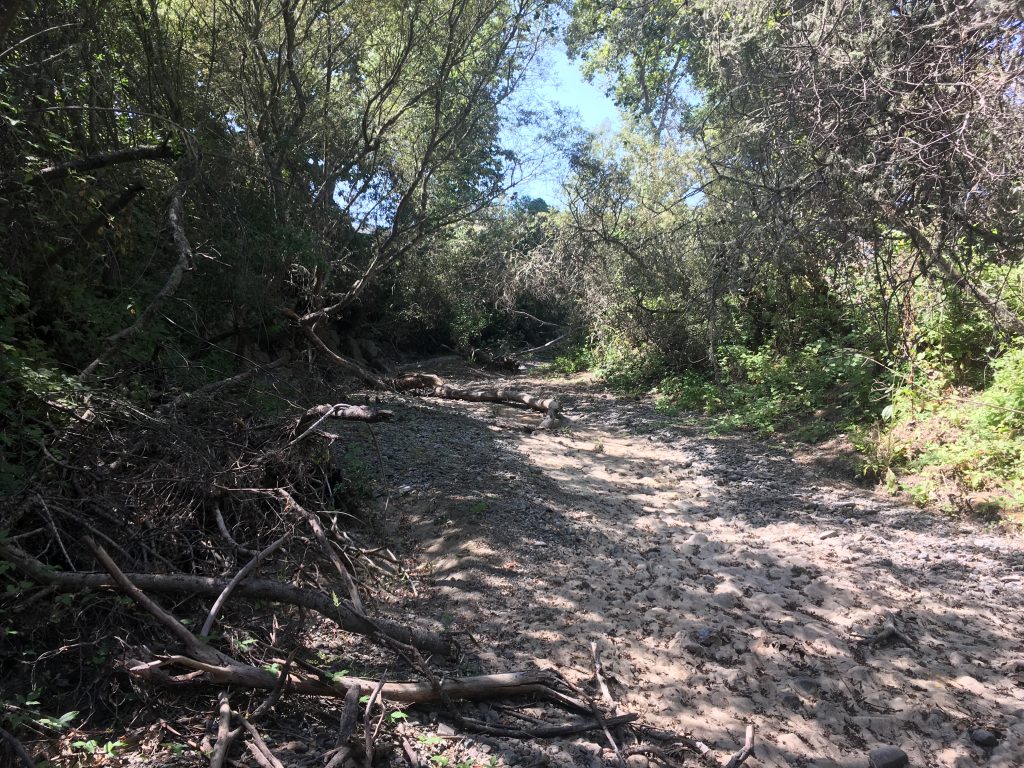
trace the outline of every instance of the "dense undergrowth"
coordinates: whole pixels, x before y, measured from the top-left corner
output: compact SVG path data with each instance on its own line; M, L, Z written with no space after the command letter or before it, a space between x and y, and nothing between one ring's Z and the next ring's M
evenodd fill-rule
M591 369L615 390L632 396L651 395L659 409L673 415L701 412L702 422L721 432L744 430L814 443L841 436L856 450L858 475L868 482L879 482L891 492L903 492L918 504L1018 526L1024 523L1024 350L1013 340L998 347L993 327L977 315L953 317L947 312L935 312L917 332L917 346L896 354L855 345L864 338L820 339L785 350L770 342L755 346L738 343L720 345L714 368L695 366L679 370L655 350L634 345L614 335L558 356L551 368L567 374Z

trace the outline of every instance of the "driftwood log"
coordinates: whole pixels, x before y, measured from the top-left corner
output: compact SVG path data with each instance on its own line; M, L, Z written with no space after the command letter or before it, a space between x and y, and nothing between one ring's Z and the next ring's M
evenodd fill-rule
M546 415L539 428L549 428L555 425L560 417L561 406L557 399L550 397L540 397L529 393L507 388L481 388L463 389L447 384L443 378L432 374L417 373L404 375L390 381L391 386L398 391L425 390L429 396L472 402L504 403L524 406Z

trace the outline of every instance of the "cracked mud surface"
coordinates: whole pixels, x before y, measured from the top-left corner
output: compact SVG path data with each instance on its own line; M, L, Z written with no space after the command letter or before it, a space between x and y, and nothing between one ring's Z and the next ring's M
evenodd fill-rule
M564 430L527 433L538 415L508 407L411 398L377 434L394 490L390 513L420 561L431 565L414 610L468 628L479 643L484 672L554 666L580 685L591 677L589 642L596 641L618 705L657 727L690 732L725 755L741 744L746 722L756 724L758 751L750 766L867 766L866 752L885 743L901 747L913 766L1023 766L1024 754L1024 542L909 507L897 500L817 474L784 449L744 436L715 437L655 411L650 403L623 401L582 376L573 380L521 379L502 382L518 388L557 393L571 422ZM582 740L523 743L477 740L505 763L598 766L612 754ZM982 748L971 737L977 727L996 734L998 746ZM900 633L876 644L867 641L888 623Z

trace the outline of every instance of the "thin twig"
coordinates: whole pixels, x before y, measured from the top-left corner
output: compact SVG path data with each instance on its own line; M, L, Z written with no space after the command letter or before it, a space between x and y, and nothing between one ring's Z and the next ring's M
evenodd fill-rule
M365 756L367 768L371 768L373 763L374 751L374 737L370 727L373 707L375 703L378 699L386 681L387 672L380 679L376 687L370 696L366 706L364 717L364 726Z
M251 737L253 743L247 744L251 754L263 765L268 765L272 768L284 768L283 764L275 757L256 728L243 716L235 710L232 714L239 719L239 721ZM266 760L265 764L257 755L261 756Z
M290 670L300 646L296 646L291 651L282 666L277 685L272 690L268 697L249 716L250 722L255 722L271 711L276 704L285 688Z

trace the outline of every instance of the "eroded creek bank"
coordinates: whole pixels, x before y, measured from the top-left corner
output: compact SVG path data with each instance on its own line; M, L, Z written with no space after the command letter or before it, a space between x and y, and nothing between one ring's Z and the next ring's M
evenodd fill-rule
M1024 755L1024 543L976 525L935 516L864 489L826 478L785 451L745 436L717 437L659 413L648 403L616 399L591 380L515 379L515 387L558 393L571 422L566 429L528 433L537 416L500 406L411 398L377 434L392 489L389 517L428 571L415 610L472 632L484 672L553 666L580 684L591 677L590 641L598 643L616 701L654 726L692 733L725 753L742 744L745 722L756 724L758 753L751 766L866 766L866 752L881 744L895 744L908 753L912 766L1023 766ZM591 742L566 740L532 744L492 743L483 748L507 763L596 766L611 759ZM991 732L996 746L978 745L974 728ZM875 645L868 641L888 624L898 632Z

